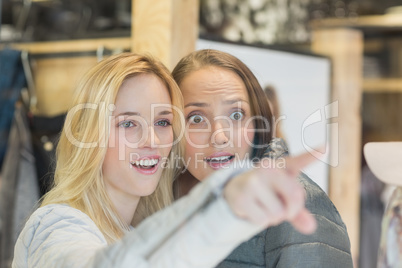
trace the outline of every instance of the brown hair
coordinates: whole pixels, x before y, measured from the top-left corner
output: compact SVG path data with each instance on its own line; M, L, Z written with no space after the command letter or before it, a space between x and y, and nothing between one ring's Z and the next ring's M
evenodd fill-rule
M172 73L173 76L179 86L183 79L191 73L208 66L223 68L237 74L242 80L245 85L251 104L252 116L256 117L255 124L256 131L254 137L252 157L261 158L272 137L272 115L270 107L266 97L257 79L247 66L237 58L230 54L221 51L210 49L206 49L196 51L181 59L174 69ZM258 131L264 129L264 131Z
M271 85L266 85L264 89L264 92L268 100L268 102L272 110L273 120L273 129L273 133L274 137L276 137L284 139L284 136L281 128L279 119L281 111L280 110L280 105L275 87Z

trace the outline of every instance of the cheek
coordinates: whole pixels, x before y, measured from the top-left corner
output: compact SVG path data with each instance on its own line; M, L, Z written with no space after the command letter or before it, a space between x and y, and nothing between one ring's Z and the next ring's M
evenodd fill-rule
M128 147L128 146L133 147L137 146L141 141L142 143L145 137L146 139L146 133L142 133L141 128L131 128L127 129L121 128L116 128L115 130L110 133L109 142L109 147L117 147L122 149Z
M132 146L131 147L142 142L146 139L147 135L147 133L144 129L146 128L131 128L131 129L124 130L126 129L119 129L119 140L121 144L129 144Z
M117 161L119 154L119 149L121 149L121 144L118 142L122 139L119 139L118 135L118 131L111 131L110 134L108 142L108 146L105 157L104 164L104 165L110 162Z
M131 147L135 146L136 143L127 138L127 135L128 131L121 130L119 127L117 130L111 131L109 139L107 153L106 152L105 162L107 158L111 163L115 158L115 161L121 160L125 160L129 158L130 148Z
M185 139L186 139L185 150L185 159L191 163L195 162L197 158L201 159L202 161L203 157L203 156L210 146L209 143L211 133L209 132L203 132L196 130L191 130L194 132L186 132Z
M162 157L167 157L171 151L173 144L173 138L174 136L173 131L174 130L166 128L168 129L164 129L158 130L156 134L157 136L158 141L156 141L160 149L159 150L162 155Z
M253 144L254 144L254 140L255 134L254 129L248 129L246 135L245 133L246 140L246 144L250 147L250 151Z
M185 149L185 157L184 155L185 166L188 170L197 180L201 181L205 179L209 174L213 172L213 170L211 170L206 166L204 161L203 160L204 155L205 155L202 149L198 149L187 145Z
M172 149L172 146L170 142L170 146L164 146L162 149L161 153L163 157L168 157Z
M168 145L170 149L174 141L173 140L173 130L170 128L163 128L165 129L156 130L155 132L159 140L159 144L167 147Z
M186 166L192 175L198 179L198 180L202 180L205 176L204 172L208 171L207 170L204 166L203 158L205 154L204 150L208 150L208 148L204 148L200 146L195 145L193 142L189 142L189 138L186 138L186 141L184 159ZM191 135L194 136L198 136L196 135Z
M195 147L191 146L188 142L186 142L185 149L185 157L186 161L188 159L194 159L195 154L200 151Z
M249 124L248 126L244 126L236 132L237 137L235 137L235 141L238 143L234 145L238 148L237 151L241 157L245 157L247 153L251 153L252 151L252 147L255 133L253 124Z

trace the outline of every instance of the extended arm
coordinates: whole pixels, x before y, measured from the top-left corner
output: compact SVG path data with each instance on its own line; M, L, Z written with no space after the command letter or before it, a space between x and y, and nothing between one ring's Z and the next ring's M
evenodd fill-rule
M59 205L49 209L41 208L41 214L29 220L16 245L16 254L13 267L24 267L23 263L27 260L30 267L125 267L129 264L135 267L165 267L170 264L174 267L212 267L228 254L235 247L260 229L257 225L252 224L235 216L229 208L221 193L224 184L236 172L232 170L225 170L214 175L208 180L197 187L187 196L176 202L171 206L149 217L134 230L130 232L120 241L112 245L107 246L105 239L99 230L86 214L67 206Z

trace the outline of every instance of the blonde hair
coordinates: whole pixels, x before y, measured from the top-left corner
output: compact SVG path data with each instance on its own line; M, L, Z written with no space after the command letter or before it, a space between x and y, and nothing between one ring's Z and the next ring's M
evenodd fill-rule
M86 213L95 223L109 242L117 241L128 228L117 212L106 192L102 172L102 167L107 149L109 130L110 105L114 104L119 90L123 82L132 77L142 74L151 74L159 77L168 89L172 104L181 111L183 107L182 95L177 85L164 65L151 57L129 53L123 53L111 57L99 63L88 72L78 86L72 109L68 112L57 149L57 160L53 187L44 197L41 205L60 203L67 204ZM164 169L159 183L154 193L149 196L141 198L134 217L133 224L137 223L144 218L170 204L173 200L172 189L173 180L178 174L181 168L179 158L183 154L183 142L178 142L173 145L169 156L168 165ZM173 109L174 118L172 124L174 141L176 141L182 128L181 118L177 111ZM82 107L77 110L73 107Z

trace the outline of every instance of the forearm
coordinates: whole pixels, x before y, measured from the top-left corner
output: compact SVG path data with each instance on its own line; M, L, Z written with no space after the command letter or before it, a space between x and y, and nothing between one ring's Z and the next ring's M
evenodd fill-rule
M170 265L176 267L211 267L217 264L236 247L254 234L261 230L261 228L237 217L232 212L221 194L222 187L232 175L240 172L235 170L227 170L219 172L209 180L204 182L198 186L186 196L182 198L166 209L159 212L148 218L122 240L114 245L115 249L99 255L99 264L105 263L105 259L115 259L111 262L115 265L121 261L114 258L114 252L118 251L123 255L122 250L130 256L129 250L140 256L153 267L166 267Z
M145 234L137 230L126 237L97 256L96 267L125 267L124 265L128 263L138 263L139 255L143 262L142 267L173 267L177 268L184 267L214 267L241 243L259 231L259 227L248 222L238 218L231 212L223 198L218 198L185 222L174 232L164 239L158 239L161 227L169 225L169 222L165 223L161 222L154 222L153 226L148 225ZM151 229L154 231L152 237L147 235Z
M126 234L123 239L111 245L107 245L105 238L91 219L83 212L65 205L51 205L43 207L37 210L28 221L17 242L14 263L14 267L47 267L110 267L126 267L128 263L137 267L147 267L151 262L153 267L171 262L177 263L176 267L185 267L188 262L198 263L206 251L213 249L217 252L208 263L215 263L222 258L242 241L253 233L259 231L257 227L234 216L222 196L222 191L226 182L241 170L228 169L216 173L209 179L200 184L187 196L179 200L169 207L151 216L143 222L134 230ZM187 245L192 244L199 240L197 249L191 254L183 254L182 250Z

